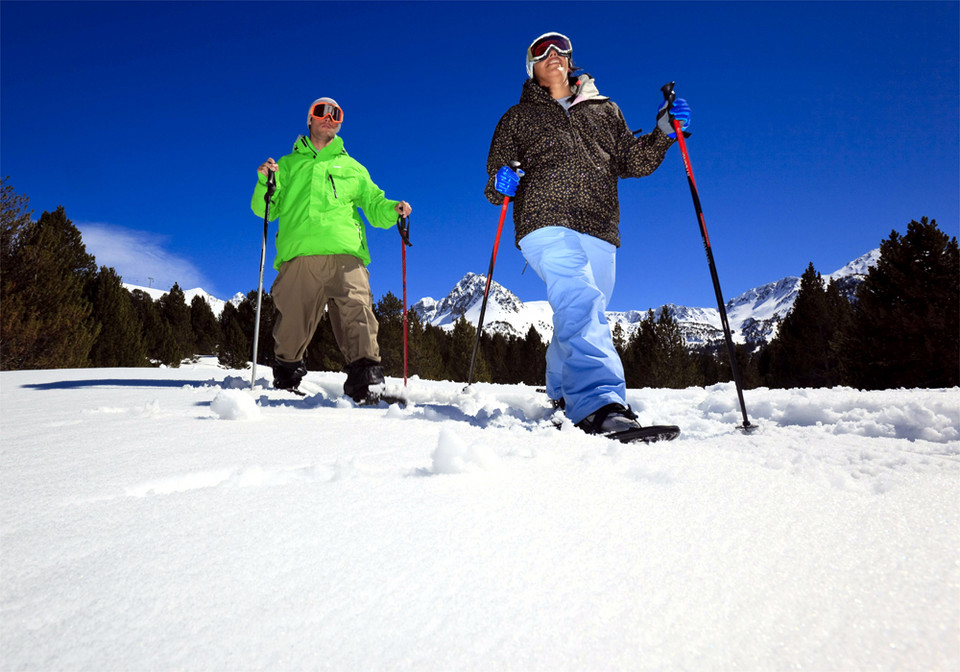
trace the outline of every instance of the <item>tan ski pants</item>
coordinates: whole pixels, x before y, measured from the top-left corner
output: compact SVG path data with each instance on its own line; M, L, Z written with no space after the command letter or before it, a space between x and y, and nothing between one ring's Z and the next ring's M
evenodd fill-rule
M369 272L359 259L351 255L313 255L297 257L283 264L271 288L271 294L278 313L273 331L276 359L286 362L297 362L302 360L327 305L335 338L347 365L365 357L375 362L381 361L377 341L378 323L373 312L373 299L369 284Z

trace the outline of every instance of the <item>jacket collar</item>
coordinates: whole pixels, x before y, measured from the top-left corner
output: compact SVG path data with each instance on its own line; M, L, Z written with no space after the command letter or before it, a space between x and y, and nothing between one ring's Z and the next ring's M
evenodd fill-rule
M308 136L299 135L293 147L293 152L307 155L322 159L328 159L345 153L343 146L343 140L339 136L335 136L331 143L319 151L315 148Z
M592 76L586 73L582 73L578 76L570 76L570 82L574 95L573 105L589 100L606 101L608 97L600 95ZM548 89L539 85L535 79L531 78L524 81L520 102L549 103L555 102Z

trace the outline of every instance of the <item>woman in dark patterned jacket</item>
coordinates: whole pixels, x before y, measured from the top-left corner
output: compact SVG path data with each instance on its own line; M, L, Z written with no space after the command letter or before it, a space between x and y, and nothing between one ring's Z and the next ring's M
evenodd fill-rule
M617 104L600 95L590 75L572 76L572 46L568 37L550 32L534 40L527 50L527 75L519 103L510 108L498 122L488 154L486 196L493 204L502 204L504 195L513 198L516 242L530 265L546 284L548 300L554 312L554 334L547 351L546 384L548 396L564 408L568 418L587 433L614 435L640 426L626 403L623 366L613 344L605 312L614 287L616 248L620 246L618 178L647 176L656 170L676 138L665 105L658 114L658 124L651 133L637 138L630 131ZM670 113L688 127L689 105L677 98ZM515 172L507 163L519 160L522 169Z

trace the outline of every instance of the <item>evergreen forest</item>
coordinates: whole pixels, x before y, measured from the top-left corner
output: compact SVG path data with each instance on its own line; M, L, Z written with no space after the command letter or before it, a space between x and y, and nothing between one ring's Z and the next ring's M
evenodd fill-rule
M0 198L0 370L99 367L177 366L202 356L216 356L225 368L247 368L252 355L257 292L253 290L237 305L228 302L218 318L200 296L187 304L182 289L176 284L157 301L143 291L127 291L115 269L97 265L62 206L33 220L27 197L17 194L4 178ZM737 345L737 358L744 388L845 387L868 389L953 387L960 384L960 267L957 242L938 228L936 221L921 216L880 243L880 259L849 299L832 283L826 283L811 263L804 272L793 311L780 321L775 338L759 347ZM731 380L725 347L688 349L675 319L666 309L648 313L630 339L617 324L613 330L614 342L622 357L628 387L687 388ZM436 380L466 381L477 330L461 316L450 331L422 323L411 309L406 314L407 375ZM546 345L532 327L522 338L482 332L473 380L511 384L543 385ZM404 318L402 302L389 291L375 303L383 368L387 376L404 376ZM342 371L344 364L327 317L323 318L307 352L307 369ZM263 294L257 364L271 365L274 309L268 292Z

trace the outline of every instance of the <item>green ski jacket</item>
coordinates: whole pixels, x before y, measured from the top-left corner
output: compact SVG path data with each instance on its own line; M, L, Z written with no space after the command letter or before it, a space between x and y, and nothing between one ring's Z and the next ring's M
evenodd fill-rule
M347 254L357 257L366 265L370 263L365 226L357 209L362 209L370 224L379 228L388 228L396 223L397 216L394 209L398 201L389 200L372 180L366 168L347 154L339 136L318 152L308 137L299 136L291 153L279 159L276 183L270 206L270 218L279 220L274 266L278 271L283 263L299 256ZM266 177L259 174L251 203L252 211L262 218L265 212Z

